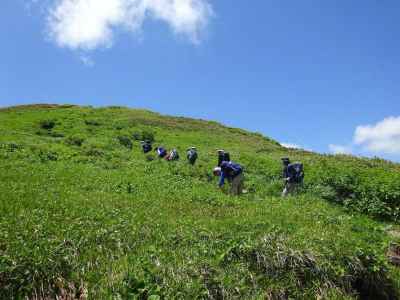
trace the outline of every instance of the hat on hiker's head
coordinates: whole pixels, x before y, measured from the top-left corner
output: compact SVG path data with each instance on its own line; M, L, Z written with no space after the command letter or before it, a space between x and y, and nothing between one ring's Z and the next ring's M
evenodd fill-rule
M218 152L216 153L221 153L226 152L222 149L220 149L216 151Z
M213 169L213 173L215 176L219 176L221 172L221 168L220 167L216 167Z
M186 150L196 150L196 147L190 147Z

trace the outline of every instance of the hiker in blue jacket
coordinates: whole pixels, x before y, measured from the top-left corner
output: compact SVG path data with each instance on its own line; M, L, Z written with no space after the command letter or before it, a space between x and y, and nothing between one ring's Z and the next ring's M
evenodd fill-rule
M156 151L159 158L164 158L167 154L167 150L163 147L158 147L154 150Z
M213 172L215 176L220 176L219 184L218 184L221 189L224 184L226 178L231 184L230 193L234 195L238 195L242 194L243 190L243 180L244 182L243 167L238 164L233 162L223 161L220 167L216 167Z
M298 185L302 183L304 178L303 164L298 162L292 163L291 163L289 158L285 157L283 159L282 157L283 169L283 178L285 183L284 188L282 192L282 197L286 197L290 194L294 192Z
M196 147L191 147L187 149L187 157L189 164L194 165L198 157L197 151Z
M152 146L151 141L147 140L145 141L141 141L141 144L143 152L146 153L150 152L152 150Z

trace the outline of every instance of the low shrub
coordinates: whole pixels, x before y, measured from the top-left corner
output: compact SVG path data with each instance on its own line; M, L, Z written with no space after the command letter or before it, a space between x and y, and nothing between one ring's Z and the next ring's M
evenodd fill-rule
M104 151L96 147L90 147L90 148L85 151L87 152L85 152L87 156L90 156L99 157L104 155Z
M142 139L142 134L138 132L136 132L132 134L132 138L137 141L143 140Z
M72 136L68 137L65 141L66 144L74 146L82 146L83 143L85 139L83 137L79 136Z
M153 132L144 130L144 131L139 132L135 132L131 135L133 140L139 141L144 140L149 140L150 142L154 142L155 140L155 134Z
M50 136L54 138L61 138L65 136L62 132L52 131L51 131L47 134Z
M100 126L101 124L102 123L98 120L92 119L87 119L84 121L86 125L91 126Z
M220 264L225 267L239 263L244 264L254 275L255 280L262 286L267 278L270 282L286 282L287 286L285 292L289 298L297 299L299 290L311 297L326 295L332 289L340 290L343 294L358 295L363 299L398 299L398 294L393 283L389 277L389 272L386 266L386 262L377 257L373 252L359 252L351 256L347 256L340 262L341 268L340 273L329 264L324 264L323 260L335 261L337 258L325 257L316 257L311 252L298 251L291 248L283 236L272 233L251 245L244 242L239 242L226 251L220 258ZM320 288L315 296L314 288L317 284Z
M22 150L24 147L22 145L12 142L8 143L0 143L0 149L3 149L9 152L14 152L20 150Z
M150 142L154 142L155 140L155 136L153 132L149 131L143 131L142 134L142 140L149 140Z
M128 136L118 136L117 138L120 144L125 147L129 149L132 149L133 148L133 144L131 140Z
M40 129L41 128L46 130L50 130L54 128L56 124L56 121L53 119L46 119L48 120L43 120L39 122Z
M39 153L40 160L43 162L52 161L57 161L58 159L58 153L54 151L45 151L41 150Z

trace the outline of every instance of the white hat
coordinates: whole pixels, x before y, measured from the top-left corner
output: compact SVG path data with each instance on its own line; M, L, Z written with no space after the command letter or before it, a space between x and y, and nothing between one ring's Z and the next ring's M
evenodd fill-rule
M213 170L213 174L216 175L216 174L221 172L221 168L219 167L215 167Z

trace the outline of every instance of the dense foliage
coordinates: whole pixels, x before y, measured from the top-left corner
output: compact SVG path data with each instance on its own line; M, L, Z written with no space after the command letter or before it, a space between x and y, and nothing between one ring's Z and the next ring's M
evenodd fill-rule
M115 107L103 108L41 105L0 109L0 277L0 299L32 298L91 299L263 299L353 299L397 299L400 273L387 262L386 254L389 244L398 242L386 231L397 231L400 202L400 165L377 159L359 159L348 156L328 156L283 148L276 142L260 135L206 121L161 116L147 111ZM216 151L220 147L230 151L232 159L245 166L247 194L235 199L218 190L211 171L216 162ZM282 189L280 156L288 156L305 164L306 180L296 196L283 201L279 196ZM142 153L138 142L147 139L169 148L175 147L182 153L190 146L197 146L200 160L192 167L184 160L172 162L156 159L154 152L146 156Z

